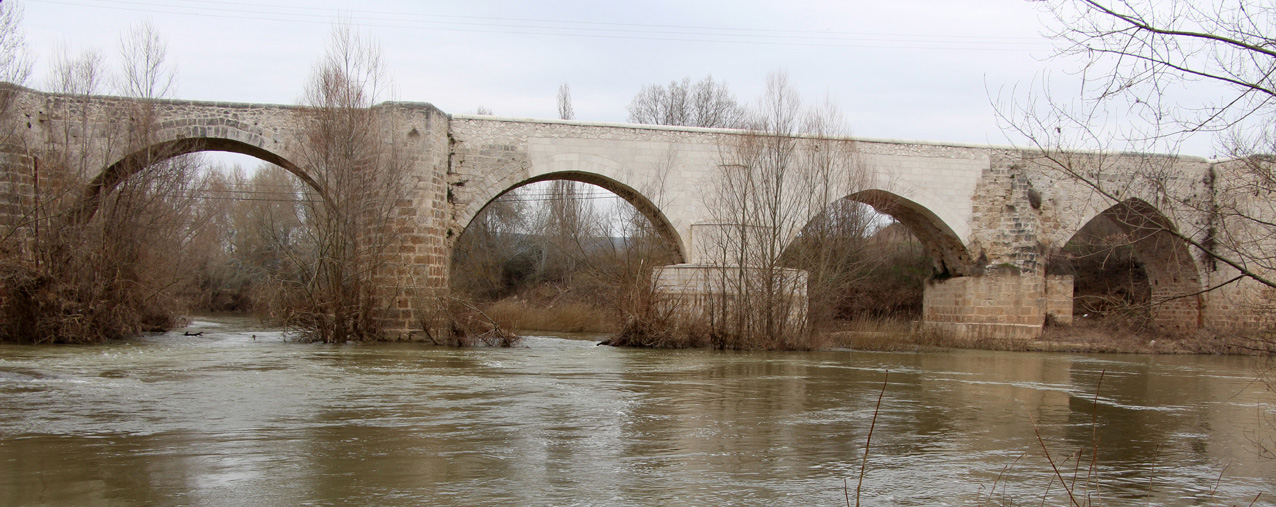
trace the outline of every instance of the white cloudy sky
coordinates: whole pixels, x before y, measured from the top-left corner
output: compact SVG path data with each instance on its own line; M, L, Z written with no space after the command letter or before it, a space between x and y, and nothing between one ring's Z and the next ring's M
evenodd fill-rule
M296 103L313 65L322 54L334 21L343 16L379 41L395 84L394 100L429 102L450 113L472 113L481 105L502 116L553 118L558 85L569 83L578 120L625 122L627 104L642 85L710 74L729 85L741 101L752 101L761 93L767 73L783 69L808 99L821 100L826 94L841 108L858 137L1001 145L1023 142L1008 138L996 123L993 102L1049 81L1056 93L1067 89L1078 62L1054 59L1040 2L1025 0L734 0L649 0L645 2L472 0L309 0L19 0L24 7L27 41L38 60L31 86L44 87L46 71L58 52L100 51L109 63L116 63L120 34L139 21L150 20L168 42L170 59L178 65L178 98L205 100ZM1183 145L1184 154L1213 155L1208 137Z
M108 60L115 59L121 31L148 18L168 41L170 58L178 65L178 97L189 99L286 103L296 102L314 61L321 55L333 21L341 14L379 40L395 83L397 100L430 102L449 113L471 113L485 105L501 116L555 117L555 93L560 83L570 83L578 120L625 121L627 103L642 85L710 74L728 83L742 101L758 96L768 73L782 68L808 98L829 96L842 107L856 136L1005 145L1006 139L996 124L989 96L1004 87L1028 84L1047 67L1064 68L1066 62L1043 61L1050 52L1035 5L1024 0L756 1L659 0L640 2L577 1L468 1L324 0L312 2L187 0L24 0L28 44L39 59L32 86L44 86L44 74L57 51L100 50Z

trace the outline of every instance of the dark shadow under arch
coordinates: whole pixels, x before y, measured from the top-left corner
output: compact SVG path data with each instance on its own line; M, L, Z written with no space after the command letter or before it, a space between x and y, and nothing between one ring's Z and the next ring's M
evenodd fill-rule
M184 138L171 141L157 143L129 154L107 167L88 183L71 216L74 223L85 223L93 218L100 206L100 202L103 195L110 192L124 180L148 166L175 157L192 153L207 151L220 151L248 155L283 168L296 176L317 192L324 201L330 204L329 197L315 180L293 163L282 156L265 149L232 139L206 137L208 138Z
M561 171L537 175L514 184L490 198L466 224L461 234L468 230L475 218L492 202L515 189L537 182L556 180L567 180L594 185L612 192L633 206L652 223L678 264L686 261L686 255L680 235L672 224L652 201L635 189L608 177L594 173L579 171Z
M1186 242L1177 236L1173 223L1155 207L1140 199L1132 198L1115 204L1094 217L1075 233L1063 247L1065 253L1084 232L1099 220L1109 220L1122 234L1122 241L1133 250L1134 255L1145 273L1150 294L1149 318L1152 326L1162 331L1185 332L1197 329L1202 325L1202 301L1199 271ZM1046 274L1075 274L1075 265L1064 255L1063 262L1052 263Z
M932 258L935 276L940 277L966 276L975 274L976 269L964 244L946 223L923 205L888 191L877 189L870 189L852 193L844 198L872 206L877 212L891 216L918 238Z

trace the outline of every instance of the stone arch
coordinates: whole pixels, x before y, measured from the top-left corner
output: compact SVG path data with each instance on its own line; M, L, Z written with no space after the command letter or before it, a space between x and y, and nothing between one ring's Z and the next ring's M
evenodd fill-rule
M1137 198L1130 198L1115 204L1089 218L1060 248L1072 242L1086 226L1099 219L1110 220L1126 236L1137 260L1142 264L1151 292L1150 320L1153 326L1162 331L1185 332L1197 329L1202 326L1203 304L1199 270L1186 242L1177 236L1177 229L1171 220L1149 203Z
M674 226L656 204L634 188L609 177L595 173L580 171L559 171L536 175L522 180L501 190L487 200L473 213L467 215L461 234L468 228L480 211L493 201L515 189L536 182L555 180L567 180L596 185L615 194L633 206L652 223L674 256L677 263L685 262L686 254L681 237Z
M73 219L81 223L90 220L97 211L103 194L108 193L127 178L149 165L186 154L205 151L222 151L247 155L281 167L295 175L314 190L327 202L329 198L317 182L299 167L283 156L259 146L237 139L217 137L184 137L156 143L128 154L108 166L88 183L72 215Z
M974 274L975 266L965 245L946 222L925 206L895 193L879 189L867 189L852 193L844 198L872 206L878 212L890 216L899 222L921 241L932 259L935 275L942 277L965 276Z

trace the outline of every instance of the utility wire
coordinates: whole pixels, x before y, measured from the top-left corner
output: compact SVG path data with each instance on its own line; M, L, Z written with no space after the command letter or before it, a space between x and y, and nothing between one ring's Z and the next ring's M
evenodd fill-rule
M470 33L493 33L607 39L792 46L987 51L1020 51L1048 47L1047 41L1032 38L1014 37L836 32L820 32L770 29L633 24L597 22L540 20L520 18L441 16L401 13L379 13L386 17L366 17L359 19L359 25L371 27ZM331 13L332 9L268 6L285 12L262 10L260 5L235 2L202 2L196 7L127 0L32 0L48 4L116 10L229 19L255 20L330 25L334 14L312 14L296 11L300 9ZM437 21L410 18L468 19L473 21ZM543 26L535 23L549 23L581 26ZM635 28L608 28L613 26L639 27ZM344 11L337 11L336 16L346 15Z
M687 25L654 24L521 18L427 14L389 11L358 11L363 13L384 16L396 21L401 20L404 16L426 18L505 21L512 22L578 25L614 26L694 30L807 34L816 33L808 30L786 30L774 29ZM239 12L245 7L318 12L326 21L335 15L339 16L351 12L346 10L292 5L283 5L210 0L173 0L168 3L159 4L134 0L95 0L101 2L108 2L164 6L170 6L174 3L193 4L202 7L209 5L235 6L234 11ZM934 35L876 33L872 32L853 32L821 31L825 36L844 35L862 36L869 35L877 36L934 38ZM950 35L938 37L982 39L992 39L1036 41L1036 38L1030 38L1003 36L979 36Z

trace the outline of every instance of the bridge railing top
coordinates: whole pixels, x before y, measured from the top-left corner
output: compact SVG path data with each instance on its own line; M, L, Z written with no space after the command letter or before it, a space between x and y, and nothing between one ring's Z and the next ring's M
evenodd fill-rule
M64 98L72 100L92 100L105 102L128 103L150 103L177 106L189 106L242 109L275 109L299 111L309 109L309 106L293 104L259 103L224 101L211 101L184 99L169 99L165 98L147 99L114 95L87 95L49 92L0 81L0 90L17 91L52 98ZM422 102L398 101L388 101L373 105L373 109L380 108L409 107L430 109L441 114L446 114L430 103Z
M51 98L63 98L73 100L92 100L106 102L129 103L150 103L177 106L196 106L234 108L240 109L247 108L290 109L300 110L306 107L298 105L263 103L233 102L227 101L208 101L180 99L154 98L150 99L112 95L93 95L73 94L44 91L0 81L0 90L18 91Z
M447 114L429 102L389 101L376 104L372 108L422 108L445 115L450 119L608 128L711 134L741 135L750 134L750 130L609 122L547 119L466 114ZM83 95L48 92L6 82L0 82L0 90L25 92L46 97L62 97L73 100L87 99L121 103L148 102L167 105L243 109L270 109L296 111L309 109L304 105L177 99L142 99L109 95ZM1004 145L847 136L830 138L859 142L886 145L912 145L950 148L1017 152L1028 154L1042 151L1035 148ZM1180 155L1131 152L1108 152L1097 150L1069 150L1070 153L1081 155L1089 154L1114 156L1175 157L1187 162L1218 164L1233 162L1233 158L1220 159ZM820 138L821 136L800 134L793 136L800 138Z
M510 117L490 115L456 114L450 115L453 119L572 126L612 128L712 134L744 135L754 132L746 129L711 128L649 124L548 119L524 117ZM852 136L837 136L831 137L808 134L796 134L792 137L808 139L829 139L888 145L913 145L969 149L1007 151L1031 151L1018 147L987 144L879 138Z

